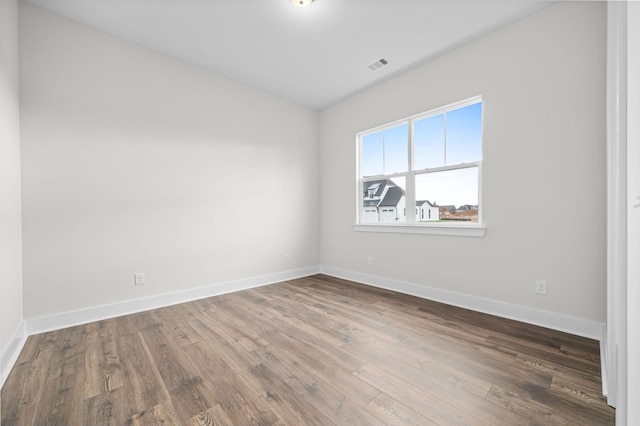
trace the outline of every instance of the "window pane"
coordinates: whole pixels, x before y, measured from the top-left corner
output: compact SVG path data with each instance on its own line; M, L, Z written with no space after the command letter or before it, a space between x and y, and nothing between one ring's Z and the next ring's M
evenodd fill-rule
M400 178L386 179L364 182L363 185L363 204L362 223L397 223L406 221L405 188L405 177Z
M379 132L362 137L362 173L363 177L403 172L407 171L408 167L408 124L407 123Z
M363 191L360 195L360 223L406 223L409 216L409 223L434 222L478 222L479 174L479 164L482 160L482 102L473 100L474 104L461 107L450 105L439 110L444 112L429 116L424 114L418 119L407 118L403 123L361 137L361 162ZM409 177L416 180L410 187L416 191L410 198L416 202L406 206L406 181ZM458 164L478 162L478 166L459 168Z
M408 124L405 124L383 131L384 145L384 173L387 174L407 171L408 167Z
M444 140L444 114L440 114L435 116L425 118L415 122L414 129L414 169L418 170L426 168L440 167L445 165L444 149L445 145Z
M384 157L383 156L383 137L382 133L376 133L363 137L362 142L362 176L374 176L383 174Z
M416 176L416 209L421 201L428 201L430 205L437 205L439 209L439 221L478 222L478 167L472 167L463 169L421 174ZM416 211L418 221L425 221L420 211ZM430 207L423 203L423 208Z
M482 103L478 103L461 108L446 113L446 165L453 165L468 162L480 161L482 158Z

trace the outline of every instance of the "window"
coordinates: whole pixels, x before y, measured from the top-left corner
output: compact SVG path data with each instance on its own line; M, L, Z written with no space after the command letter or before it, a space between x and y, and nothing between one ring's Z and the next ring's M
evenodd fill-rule
M359 160L358 225L394 225L417 228L439 228L456 227L481 228L481 209L480 192L482 161L482 97L475 97L358 134ZM406 206L415 206L416 215L406 215Z

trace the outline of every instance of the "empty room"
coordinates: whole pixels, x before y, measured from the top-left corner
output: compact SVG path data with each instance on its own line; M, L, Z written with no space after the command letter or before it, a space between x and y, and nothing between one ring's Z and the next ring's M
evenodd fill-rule
M2 425L410 425L640 425L640 237L640 3L592 1L323 0L0 0L0 421Z

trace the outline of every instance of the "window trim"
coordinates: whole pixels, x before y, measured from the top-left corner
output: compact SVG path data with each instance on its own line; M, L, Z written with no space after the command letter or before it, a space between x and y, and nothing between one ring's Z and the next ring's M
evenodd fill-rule
M459 101L455 102L363 131L356 134L356 153L357 157L356 178L356 220L354 226L354 231L367 232L398 233L479 237L484 237L486 230L482 215L483 206L482 197L482 160L471 162L432 168L413 169L414 152L413 134L416 121L479 103L483 103L481 132L482 138L482 149L484 153L484 104L481 94ZM444 222L431 223L427 222L417 222L413 216L406 216L406 222L400 223L361 222L364 216L363 196L362 192L364 183L368 181L401 177L405 178L405 205L415 205L415 182L416 176L426 173L434 173L451 170L457 170L477 167L478 175L478 222L471 224ZM404 172L362 177L362 141L364 137L401 125L408 124L408 169Z
M405 224L383 223L369 223L367 224L353 224L353 230L360 232L393 233L432 235L462 236L471 237L485 237L487 227L484 225L466 225L442 223L422 224Z

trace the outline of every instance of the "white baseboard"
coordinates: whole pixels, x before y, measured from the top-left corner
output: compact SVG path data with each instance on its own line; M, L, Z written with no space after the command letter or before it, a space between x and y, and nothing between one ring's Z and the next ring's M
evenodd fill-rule
M608 397L608 372L607 365L608 367L607 350L607 329L606 325L603 325L601 334L600 347L601 372L602 392L603 396Z
M332 276L427 299L493 315L519 321L601 341L604 324L596 321L588 320L536 309L454 292L362 273L328 266L320 266L321 273Z
M24 320L19 326L7 348L0 354L0 389L2 388L21 351L27 339L26 327L26 323Z
M257 287L320 273L319 266L313 266L304 268L266 275L220 283L214 285L132 300L46 316L29 319L23 321L10 345L2 352L0 360L1 372L0 388L3 385L15 363L25 343L28 336L45 332L88 323L176 304Z
M7 377L26 341L27 336L101 320L209 297L267 285L320 273L402 293L519 321L598 340L602 343L604 324L598 322L506 303L449 291L328 266L314 266L261 276L215 284L214 285L100 306L25 320L16 332L11 344L1 355L1 386Z
M294 270L220 283L212 285L133 300L126 301L79 310L25 320L27 324L26 330L28 335L36 334L78 325L172 305L266 285L307 276L319 273L319 266L314 266Z

